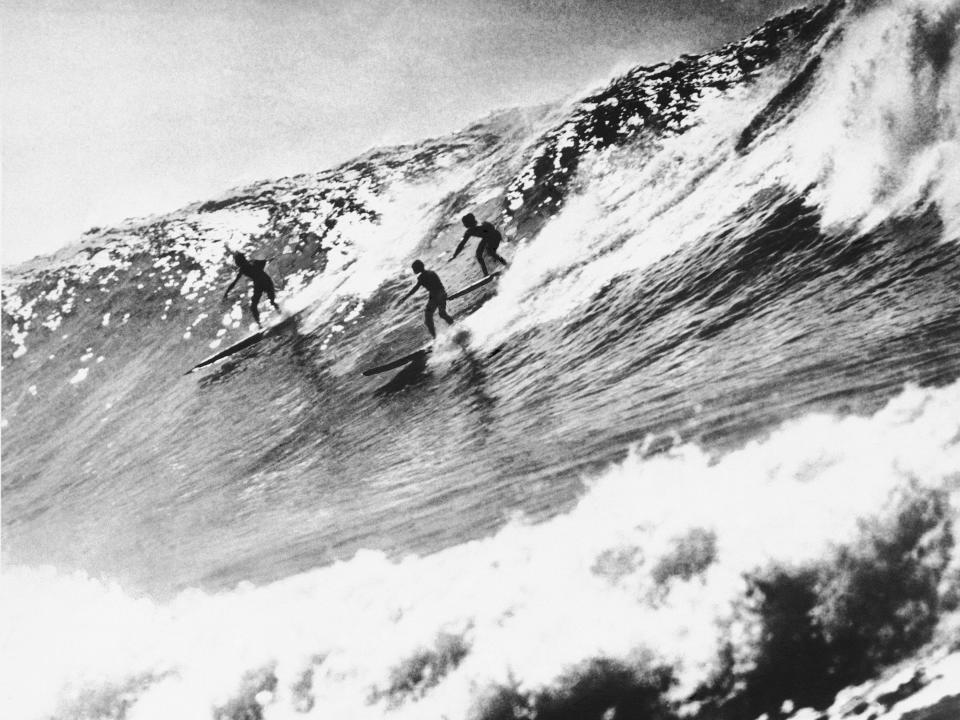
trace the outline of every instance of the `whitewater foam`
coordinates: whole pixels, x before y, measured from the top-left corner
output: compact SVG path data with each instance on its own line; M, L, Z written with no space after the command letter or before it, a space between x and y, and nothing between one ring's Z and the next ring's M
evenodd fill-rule
M756 116L786 83L781 70L760 79L755 86L703 97L682 135L663 139L651 155L641 147L612 148L581 159L577 180L561 208L533 239L519 243L494 298L468 321L479 343L489 349L532 326L560 319L591 302L612 279L625 273L642 271L669 254L731 231L746 238L761 215L737 215L760 191L787 188L819 209L825 229L855 227L863 233L891 216L913 214L926 203L935 202L944 225L943 239L960 239L960 142L956 139L960 109L960 57L948 28L960 18L960 5L936 0L892 0L878 3L853 18L849 9L835 22L843 31L827 33L809 51L809 57L823 60L812 87L797 106L743 154L734 153L732 139L743 131L743 117ZM949 44L939 67L930 49L932 35Z
M747 659L757 629L731 621L748 588L744 576L772 565L788 568L828 557L836 547L859 542L864 518L884 517L901 497L929 488L949 493L954 519L960 506L960 383L937 390L910 387L872 417L809 415L735 451L716 458L691 445L646 458L638 451L591 481L575 509L538 525L515 520L492 537L394 563L378 552L359 552L353 559L261 587L246 585L220 595L189 591L166 603L131 597L114 584L46 569L5 568L3 588L3 705L10 716L26 720L123 701L127 719L207 717L211 709L255 703L266 718L381 715L387 705L397 717L463 717L491 687L531 694L555 684L570 668L599 657L670 666L677 681L670 694L680 702L717 670L720 645L734 639ZM426 663L437 675L428 681L414 669Z
M858 223L864 231L895 214L911 214L918 203L935 201L946 225L944 237L956 240L960 209L957 168L960 164L960 144L957 133L960 110L960 56L956 49L960 6L954 0L894 0L876 3L845 25L841 39L823 52L823 64L814 87L792 124L769 140L777 150L790 158L789 176L798 192L813 186L812 196L822 209L826 224Z
M434 182L398 183L364 199L366 205L376 210L379 220L374 224L360 219L337 224L338 240L335 252L328 255L328 263L324 272L287 302L292 310L309 308L309 313L304 326L312 329L323 323L330 323L336 315L344 314L347 322L355 321L362 311L365 300L388 279L408 274L406 259L414 253L437 219L435 198L462 188L473 175L473 168L451 170ZM332 339L329 333L323 340L324 347Z
M561 209L534 238L518 244L509 268L498 283L497 296L468 320L480 344L489 348L529 327L569 316L575 309L588 303L614 278L629 273L639 273L675 251L701 243L730 228L746 236L757 218L731 226L736 211L748 204L758 191L769 186L771 169L783 160L770 155L738 157L729 140L741 130L744 111L760 109L773 89L767 82L757 88L727 96L705 97L690 120L696 124L680 136L666 138L652 156L645 156L634 148L610 148L583 162L578 173L580 191L572 192Z

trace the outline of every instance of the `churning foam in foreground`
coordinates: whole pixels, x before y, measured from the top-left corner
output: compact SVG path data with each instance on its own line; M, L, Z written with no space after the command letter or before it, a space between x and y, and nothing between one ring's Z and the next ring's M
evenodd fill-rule
M509 687L521 693L547 688L573 666L595 658L629 659L642 655L673 669L677 682L671 696L681 701L717 668L720 643L733 640L749 656L750 628L737 635L728 622L746 593L744 575L769 566L788 567L821 559L838 545L856 542L863 518L886 517L897 497L933 487L947 494L950 517L956 518L960 486L960 385L938 389L909 388L872 417L807 416L718 459L690 445L647 458L639 451L590 482L580 503L569 513L536 525L514 520L493 537L393 563L377 552L360 552L353 559L261 587L244 586L216 596L189 590L167 604L130 597L115 585L50 569L6 568L2 591L4 625L1 703L6 717L24 719L89 712L131 720L209 718L214 710L236 715L253 704L265 718L380 717L388 707L394 717L465 717L491 687Z

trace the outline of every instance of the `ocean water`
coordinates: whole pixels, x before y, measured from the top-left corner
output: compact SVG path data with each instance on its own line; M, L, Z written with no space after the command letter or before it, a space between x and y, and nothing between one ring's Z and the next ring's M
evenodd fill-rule
M951 702L960 686L958 563L952 535L960 499L960 74L957 2L898 0L835 4L787 16L714 53L630 72L589 97L491 116L453 136L371 153L336 169L249 186L170 215L91 231L73 248L5 273L3 291L3 708L10 718L458 718L785 717L844 703L841 691L920 655L927 659L929 702ZM362 377L361 369L424 345L420 297L395 305L414 280L408 264L418 256L453 290L480 277L470 250L448 263L467 210L502 226L508 266L498 281L448 305L455 318L425 360L381 376ZM218 298L232 276L226 243L267 258L293 326L211 368L185 376L191 365L250 331L243 294Z

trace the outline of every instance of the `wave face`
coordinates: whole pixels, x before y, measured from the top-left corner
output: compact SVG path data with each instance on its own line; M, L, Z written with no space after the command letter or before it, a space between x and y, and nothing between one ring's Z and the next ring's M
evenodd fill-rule
M832 2L774 19L743 40L704 55L633 70L579 101L495 114L452 136L373 152L329 171L251 185L171 214L88 231L76 245L6 272L3 285L3 696L4 716L16 718L290 718L294 717L679 718L949 717L960 714L959 564L953 534L960 504L960 58L957 1ZM473 282L480 270L468 251L448 265L466 211L503 228L508 266L497 283L449 304L458 324L442 332L430 358L370 379L361 369L420 347L427 338L417 304L396 305L418 256L452 289ZM233 274L226 245L265 259L295 326L195 375L183 375L195 362L250 332L244 293L220 299Z

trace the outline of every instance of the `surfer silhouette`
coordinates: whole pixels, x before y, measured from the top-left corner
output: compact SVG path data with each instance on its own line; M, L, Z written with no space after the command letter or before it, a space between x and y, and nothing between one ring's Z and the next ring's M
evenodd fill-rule
M473 214L468 213L462 217L462 223L467 229L450 259L451 262L461 252L468 240L472 237L478 237L480 241L477 246L476 257L485 276L489 274L483 255L487 254L504 266L508 265L507 261L496 252L502 239L501 233L488 221L478 222Z
M418 259L412 263L412 271L418 275L418 281L414 287L398 301L398 306L410 298L421 286L429 292L429 298L424 312L426 326L432 337L436 337L433 315L435 311L449 324L453 324L454 320L446 311L447 293L439 277L435 272L425 269L423 262Z
M244 254L238 251L232 251L233 258L238 268L238 273L224 293L224 300L240 278L244 275L253 282L254 286L250 307L252 315L258 326L262 327L259 314L258 304L264 292L273 306L279 313L280 309L275 300L275 288L272 280L264 270L267 260L257 260L249 261Z

